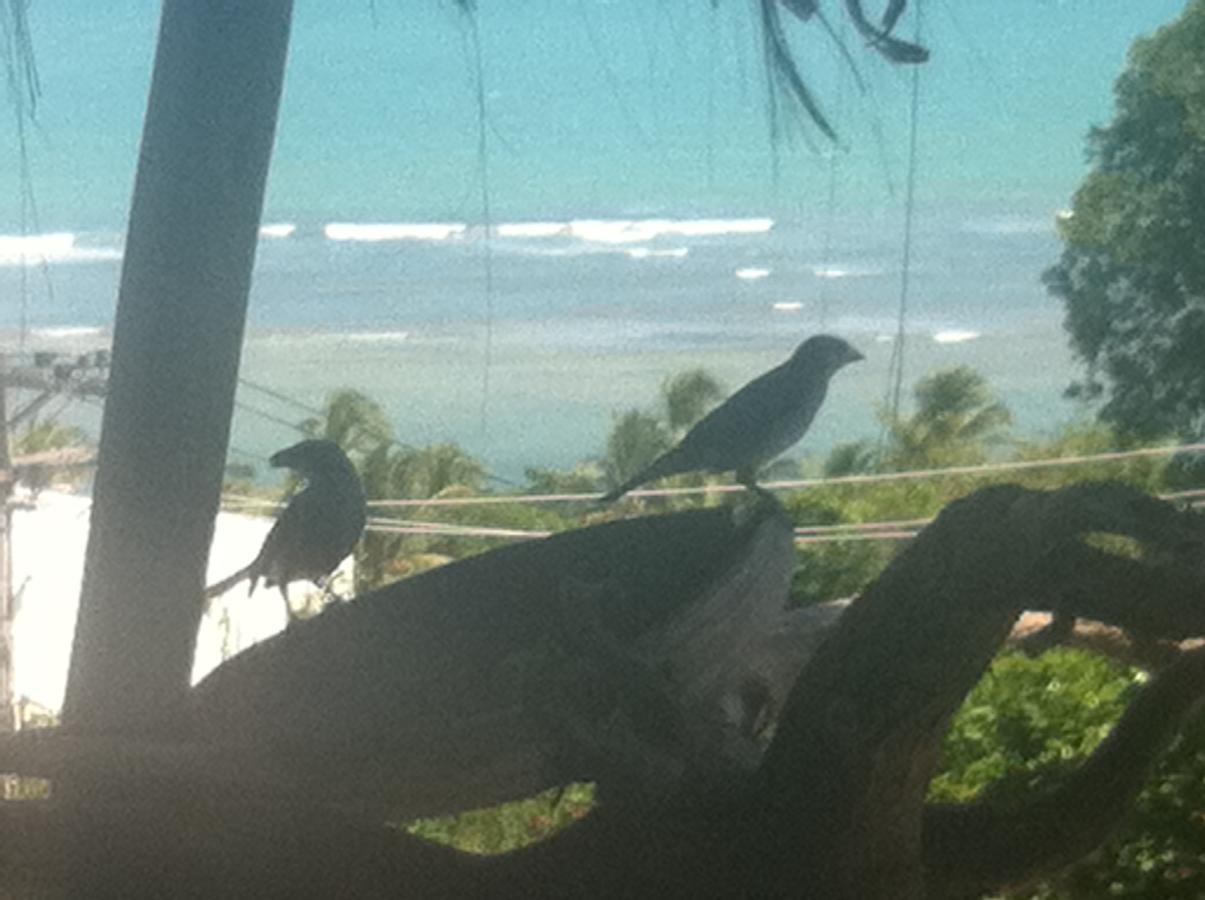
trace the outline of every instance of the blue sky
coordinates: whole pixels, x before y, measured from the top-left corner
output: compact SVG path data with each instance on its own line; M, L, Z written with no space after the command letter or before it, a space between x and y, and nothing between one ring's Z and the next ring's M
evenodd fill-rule
M749 0L723 0L714 15L707 0L480 0L479 24L490 119L490 178L498 217L553 218L571 215L805 213L826 196L827 164L800 141L782 149L780 182L772 182L763 76ZM359 220L474 219L478 210L477 124L471 46L463 17L445 0L298 0L285 97L267 205L268 219ZM1083 135L1110 116L1111 88L1132 39L1175 17L1184 0L924 0L924 32L934 58L922 73L921 192L928 202L1028 214L1062 206L1084 172ZM158 3L145 0L102 5L91 0L34 0L30 13L43 90L31 152L43 230L123 227L152 58ZM848 146L840 165L841 202L850 208L892 205L887 184L902 182L907 134L908 73L882 63L851 40L870 89L858 97L818 28L791 27L797 49ZM20 228L12 116L0 128L0 234Z

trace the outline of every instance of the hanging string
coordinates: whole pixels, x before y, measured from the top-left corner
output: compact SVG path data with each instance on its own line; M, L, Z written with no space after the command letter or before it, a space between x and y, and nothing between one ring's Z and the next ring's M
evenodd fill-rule
M827 331L829 322L829 309L834 279L830 278L828 270L832 268L832 249L837 193L837 186L840 167L842 148L835 143L829 146L827 190L824 236L821 257L821 267L824 274L820 287L820 331ZM834 125L839 132L844 125L846 100L847 80L852 72L855 79L859 78L856 68L851 68L847 73L847 69L838 65ZM833 36L838 48L843 48L848 26L847 18L842 17L839 32Z
M921 66L912 66L909 151L906 190L904 231L899 301L896 332L893 344L888 376L888 387L884 402L889 412L888 422L892 425L898 424L902 387L905 369L906 333L912 256L917 158ZM916 8L916 43L921 41L922 19L921 2L917 1ZM881 433L880 447L884 437Z
M471 43L475 72L476 101L478 120L478 138L477 157L481 196L481 211L483 227L483 255L485 303L485 332L481 403L479 419L480 432L484 442L488 432L488 415L490 396L493 348L494 304L495 287L494 283L492 238L493 226L488 160L489 156L489 134L483 58L479 29L475 10L466 8L469 39Z

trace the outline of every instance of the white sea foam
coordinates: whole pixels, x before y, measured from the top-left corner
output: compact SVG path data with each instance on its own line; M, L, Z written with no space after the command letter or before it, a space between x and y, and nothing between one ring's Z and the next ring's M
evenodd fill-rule
M830 266L815 266L812 270L814 277L824 279L838 279L867 277L882 274L880 270L862 267Z
M296 225L291 223L274 223L261 226L259 232L260 236L266 238L282 239L290 237L296 230Z
M123 255L118 247L106 247L76 246L77 234L70 232L59 232L35 235L0 235L0 266L11 266L72 263L118 260Z
M997 236L1014 236L1039 234L1051 232L1054 227L1053 219L1044 216L1037 218L1008 215L967 221L962 226L962 231L974 234Z
M569 234L569 222L522 222L520 223L505 223L498 225L496 230L499 237L510 238L530 238L551 237Z
M772 308L776 311L791 312L800 310L803 306L802 302L794 301L789 302L777 302L772 305Z
M766 233L774 227L774 220L767 218L750 218L746 219L697 219L675 220L667 219L617 220L592 219L574 220L568 223L568 233L579 240L608 244L642 243L664 236L695 237Z
M749 268L743 268L735 270L734 274L739 279L749 281L762 280L771 274L771 269L751 267Z
M650 258L685 258L689 253L689 249L684 247L665 249L655 249L644 247L628 248L624 251L629 257L637 259Z
M970 330L946 329L937 332L933 334L932 338L936 343L945 344L961 343L979 338L982 333Z
M361 332L349 332L338 336L345 340L366 343L401 343L409 337L409 331L363 331Z
M104 329L100 327L86 326L63 326L32 329L32 335L44 340L73 340L78 338L99 336L104 333Z
M372 242L413 240L426 241L439 241L463 237L467 227L462 223L329 223L324 226L324 235L329 239L335 241L349 241Z

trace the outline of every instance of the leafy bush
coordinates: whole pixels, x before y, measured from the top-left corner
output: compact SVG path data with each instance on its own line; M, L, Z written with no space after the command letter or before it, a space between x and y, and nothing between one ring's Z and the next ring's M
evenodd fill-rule
M1011 652L1000 657L967 699L946 735L941 773L931 782L930 798L947 802L964 802L983 796L1006 805L1054 785L1104 738L1146 676L1081 651L1054 650L1035 660ZM1052 880L1015 895L1015 900L1093 900L1109 897L1146 898L1200 898L1205 895L1205 721L1197 721L1158 764L1124 830L1095 853Z
M594 803L594 786L582 783L546 791L535 797L486 809L472 811L453 816L418 820L405 826L406 830L418 837L466 852L482 855L494 855L518 849L548 837L586 815Z

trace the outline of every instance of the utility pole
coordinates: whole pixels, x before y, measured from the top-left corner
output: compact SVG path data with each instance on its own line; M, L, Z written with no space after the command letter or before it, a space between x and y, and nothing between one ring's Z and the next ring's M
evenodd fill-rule
M12 529L13 493L22 473L33 467L55 468L59 465L90 465L92 454L87 452L51 451L16 459L11 456L10 429L22 420L33 417L52 398L61 394L104 398L107 386L108 351L99 351L68 362L54 353L35 353L33 366L9 368L7 356L0 354L0 734L13 732L20 727L18 704L14 689L13 627L14 613L12 574ZM7 405L9 387L35 391L37 396L10 416Z
M9 733L17 729L15 698L13 688L13 656L12 627L13 623L11 563L11 512L10 501L15 479L10 453L7 408L6 358L0 353L0 733Z

